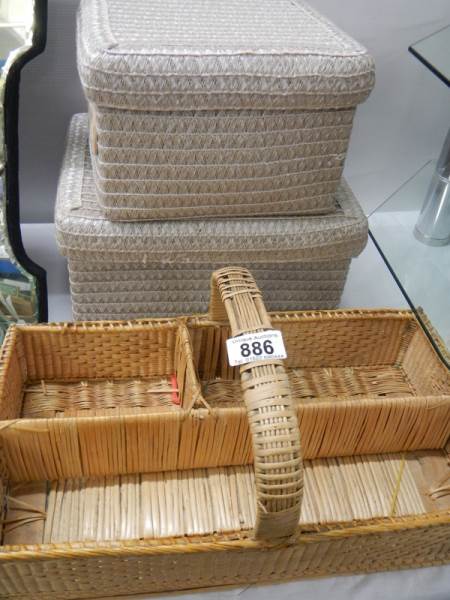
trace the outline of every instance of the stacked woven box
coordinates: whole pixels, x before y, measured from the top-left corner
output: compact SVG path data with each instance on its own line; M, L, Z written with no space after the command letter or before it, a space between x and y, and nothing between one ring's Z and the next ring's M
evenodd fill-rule
M367 221L341 177L356 105L368 96L374 81L373 61L363 48L304 3L290 0L193 0L187 4L178 0L131 1L107 0L82 0L78 17L78 68L89 105L89 115L74 116L59 187L56 220L60 250L68 257L74 318L127 318L203 311L207 306L210 270L232 262L252 269L271 309L330 308L338 304L351 258L359 253L367 240Z

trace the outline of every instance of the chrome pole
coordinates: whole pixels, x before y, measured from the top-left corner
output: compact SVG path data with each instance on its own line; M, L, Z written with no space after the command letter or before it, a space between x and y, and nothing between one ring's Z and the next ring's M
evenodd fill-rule
M425 244L433 246L438 246L445 245L450 243L450 130L449 128L436 168L429 186L426 198L413 233L417 239Z

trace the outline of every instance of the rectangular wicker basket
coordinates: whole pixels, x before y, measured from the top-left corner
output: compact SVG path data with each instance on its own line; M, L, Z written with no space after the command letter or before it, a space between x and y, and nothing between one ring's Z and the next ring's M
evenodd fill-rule
M0 598L70 599L167 591L423 566L450 562L450 503L446 446L450 433L450 376L410 311L341 311L267 314L253 277L243 268L229 268L214 272L209 315L136 322L102 322L12 327L2 348L0 383L0 460L2 479L3 530L0 551ZM231 336L273 328L282 331L288 355L286 361L262 361L229 368L224 343Z
M188 4L180 0L127 0L81 0L77 23L77 61L81 82L89 104L94 187L101 212L110 221L128 221L282 215L329 214L335 212L334 196L341 178L356 106L367 98L374 84L374 63L365 49L302 0L193 1Z

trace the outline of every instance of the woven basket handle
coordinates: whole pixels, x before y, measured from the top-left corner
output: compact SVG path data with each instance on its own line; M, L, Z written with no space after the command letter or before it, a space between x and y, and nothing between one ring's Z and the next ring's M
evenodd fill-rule
M252 435L257 503L257 514L254 535L256 539L272 541L291 536L298 527L303 489L303 473L300 448L300 435L296 411L292 400L289 380L280 360L265 360L247 364L240 367L242 389ZM272 328L258 288L254 279L248 270L238 267L229 267L213 272L209 317L215 321L229 321L233 336L261 331Z

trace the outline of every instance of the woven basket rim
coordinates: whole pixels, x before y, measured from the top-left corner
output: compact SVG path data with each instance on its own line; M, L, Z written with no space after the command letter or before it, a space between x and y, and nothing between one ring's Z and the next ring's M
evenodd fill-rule
M0 563L29 560L30 561L38 560L110 556L111 557L167 554L180 554L210 551L233 551L277 548L279 544L251 539L251 531L228 535L200 536L196 539L191 538L167 538L165 544L163 539L154 540L99 542L83 542L24 545L21 550L13 550L4 545L0 553ZM303 532L299 529L288 545L312 544L321 541L339 538L360 537L388 532L393 533L410 529L437 527L450 524L450 509L421 515L410 515L402 517L388 517L355 522L345 522L328 527L323 525L324 530Z
M141 327L153 327L164 326L175 327L180 323L186 323L190 325L205 325L212 322L208 314L200 313L184 317L165 317L129 320L94 320L71 322L56 322L29 324L11 324L11 329L31 331L40 331L44 330L60 332L63 328L66 332L78 330L92 330L97 332L101 329L135 329ZM271 319L281 323L284 319L288 321L294 318L298 320L320 320L340 318L363 319L376 319L380 317L396 319L407 319L417 320L412 310L408 309L380 308L337 308L339 309L300 311L277 311L268 313Z

